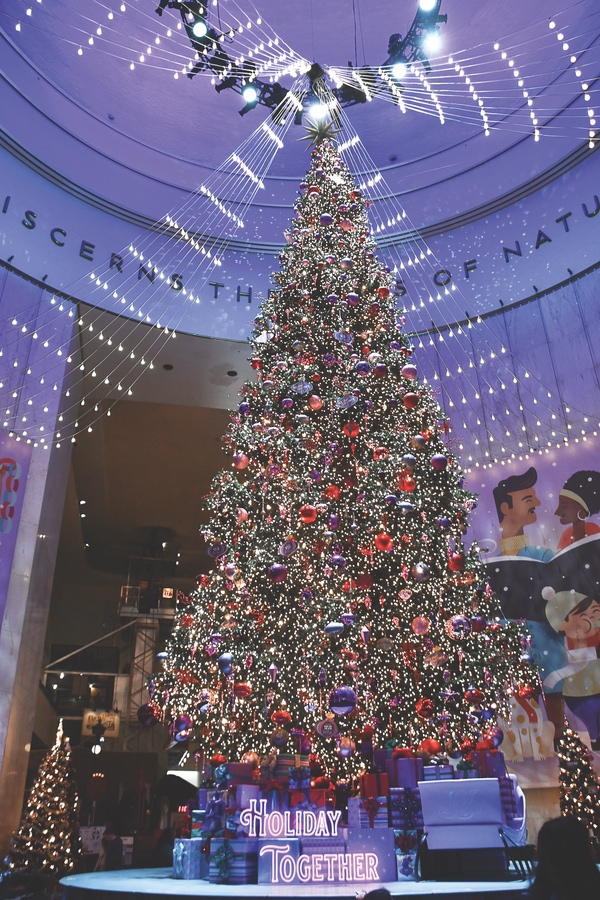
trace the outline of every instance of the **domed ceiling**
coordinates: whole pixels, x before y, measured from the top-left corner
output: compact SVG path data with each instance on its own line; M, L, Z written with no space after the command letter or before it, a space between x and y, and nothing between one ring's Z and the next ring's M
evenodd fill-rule
M588 137L589 121L584 85L593 82L598 70L600 13L596 0L581 0L548 18L539 3L510 0L504 2L438 1L440 49L428 55L431 71L420 62L398 82L387 67L366 100L343 110L343 133L360 135L360 149L348 157L352 169L367 181L382 173L386 193L403 199L416 226L427 226L499 198L563 160ZM3 54L5 75L34 107L107 155L157 181L161 190L149 191L147 184L113 198L158 219L166 210L167 188L173 185L184 196L226 161L265 119L269 123L269 111L261 105L240 117L244 102L234 88L216 91L222 84L211 47L205 67L191 79L187 77L195 55L177 7L155 12L156 0L0 0L0 26L9 45ZM323 67L328 88L343 84L361 94L361 73L376 72L388 59L388 41L392 34L406 35L417 13L417 0L331 0L282 3L277 0L210 0L206 20L222 52L239 68L252 62L265 85L277 79L285 89L307 87L302 72L314 61ZM292 126L264 178L265 188L252 202L244 237L269 244L280 242L294 194L307 166L305 144L297 142L302 130ZM82 171L23 123L8 122L8 131L36 155L92 191L100 189L93 171Z

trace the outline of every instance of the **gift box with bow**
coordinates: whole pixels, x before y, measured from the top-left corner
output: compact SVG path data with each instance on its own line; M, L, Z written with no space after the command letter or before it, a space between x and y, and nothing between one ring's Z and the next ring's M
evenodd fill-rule
M359 826L361 829L368 828L388 828L388 798L385 796L361 798L361 804L359 810Z
M218 839L211 839L210 855L209 882L214 883L239 884L257 883L258 867L258 840L245 838L239 839Z
M476 769L478 769L483 777L506 777L507 773L503 751L495 750L473 750L469 755L469 759Z
M225 822L226 806L225 798L223 794L217 794L208 802L202 827L202 835L218 836L222 834Z
M378 797L387 795L389 787L388 775L380 772L375 772L362 775L359 780L360 790L361 798Z
M201 849L204 842L202 838L191 838L187 839L176 839L174 843L173 854L173 878L187 880L200 879L206 873L203 859Z
M412 881L416 880L416 861L418 846L418 835L416 830L407 829L409 830L395 831L396 860L397 868L396 876L398 881Z
M410 758L397 755L386 761L386 768L389 780L390 787L401 788L416 788L417 784L419 780L424 780L424 767L422 758Z

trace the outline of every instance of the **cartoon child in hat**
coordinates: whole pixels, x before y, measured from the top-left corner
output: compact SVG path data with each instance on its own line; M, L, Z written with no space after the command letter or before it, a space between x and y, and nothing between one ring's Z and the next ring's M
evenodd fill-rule
M590 517L600 512L600 473L592 470L582 470L574 473L568 478L560 492L558 506L553 515L558 515L561 525L570 525L561 535L558 545L559 551L590 535L600 533L600 526L588 521Z
M553 588L547 586L541 593L546 602L546 616L551 627L559 634L564 634L567 659L567 665L550 673L544 680L544 687L553 690L562 679L562 692L566 705L584 724L589 733L593 750L600 750L600 660L599 656L600 634L600 601L572 590L555 592Z

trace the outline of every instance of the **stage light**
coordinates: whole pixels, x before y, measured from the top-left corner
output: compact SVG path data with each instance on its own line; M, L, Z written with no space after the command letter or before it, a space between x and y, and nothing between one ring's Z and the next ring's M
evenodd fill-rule
M399 63L394 64L391 71L394 78L399 81L406 77L408 71L406 64L402 62L397 62Z
M242 97L247 104L255 103L258 99L258 93L255 87L251 85L246 85L242 90Z
M208 32L208 27L205 21L199 18L195 20L192 26L192 31L193 35L197 38L202 38L206 36Z
M329 113L328 107L324 104L318 102L310 105L308 111L308 115L315 120L320 121L326 117Z
M423 48L427 53L432 54L436 53L441 47L442 42L441 40L441 36L437 30L429 33L423 38Z
M436 6L437 0L419 0L419 8L425 12L429 12L433 10Z
M97 755L101 752L102 748L100 743L95 743L91 748L91 752L95 755Z

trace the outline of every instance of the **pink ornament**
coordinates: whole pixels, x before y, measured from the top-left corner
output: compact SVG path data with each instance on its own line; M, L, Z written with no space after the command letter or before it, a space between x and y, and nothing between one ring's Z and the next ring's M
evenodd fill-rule
M311 409L317 411L321 409L323 405L322 399L317 395L311 395L308 400L308 404Z
M248 466L249 462L248 456L244 453L235 453L232 459L234 467L240 470L244 469Z

